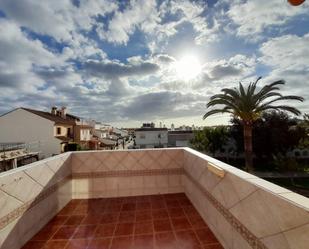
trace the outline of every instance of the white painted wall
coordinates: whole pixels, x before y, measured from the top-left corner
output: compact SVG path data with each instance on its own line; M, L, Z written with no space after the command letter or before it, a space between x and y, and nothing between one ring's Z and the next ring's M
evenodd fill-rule
M54 137L54 122L43 118L39 116L22 109L17 109L9 113L0 117L0 143L21 142L27 143L38 142L40 144L39 148L42 157L49 157L55 154L59 154L61 151L60 140Z
M85 129L81 128L80 131L80 140L83 141L89 141L91 140L91 136L90 129Z
M153 131L149 130L151 131L137 131L135 132L136 138L135 137L136 144L137 146L149 148L153 148L157 145L161 144L162 146L167 147L168 139L168 134L167 130L165 131ZM161 138L158 137L159 134L161 134Z

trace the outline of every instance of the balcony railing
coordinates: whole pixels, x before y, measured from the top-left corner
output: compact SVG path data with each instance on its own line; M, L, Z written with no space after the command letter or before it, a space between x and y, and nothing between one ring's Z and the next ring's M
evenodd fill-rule
M73 199L85 199L149 195L173 193L185 193L224 248L240 249L244 248L293 249L304 249L309 247L309 199L224 163L188 148L151 149L128 151L91 151L66 153L0 174L0 248L5 249L19 249L54 217L63 207Z

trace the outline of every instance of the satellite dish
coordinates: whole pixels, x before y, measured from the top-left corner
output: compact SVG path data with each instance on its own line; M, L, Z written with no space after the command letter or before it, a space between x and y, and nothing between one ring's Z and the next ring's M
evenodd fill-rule
M305 0L288 0L289 3L294 6L298 6L305 2Z

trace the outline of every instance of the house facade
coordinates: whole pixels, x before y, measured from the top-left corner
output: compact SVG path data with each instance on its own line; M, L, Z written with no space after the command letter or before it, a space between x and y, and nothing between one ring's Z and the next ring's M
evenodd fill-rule
M151 127L147 128L140 128L135 130L135 141L136 145L140 148L160 148L167 147L168 143L168 132L167 128L154 128Z
M192 130L175 130L171 131L168 131L168 146L171 147L189 147L190 145L190 141L194 138L194 134Z
M64 146L69 142L74 142L88 146L92 136L91 131L92 127L81 122L80 118L76 116L67 113L65 106L59 109L52 107L51 111L47 112L25 108L18 108L1 116L0 119L0 143L35 143L39 144L40 158L49 157L58 154L64 151Z

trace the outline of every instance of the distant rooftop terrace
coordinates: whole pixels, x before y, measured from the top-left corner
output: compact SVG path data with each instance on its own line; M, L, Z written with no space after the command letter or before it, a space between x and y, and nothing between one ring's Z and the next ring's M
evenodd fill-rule
M211 249L225 248L238 249L306 249L309 244L309 199L224 163L188 148L173 148L169 149L149 149L129 151L91 151L66 153L40 161L0 174L0 249L31 249L70 249L74 248L85 249L107 248L136 249L182 248Z

